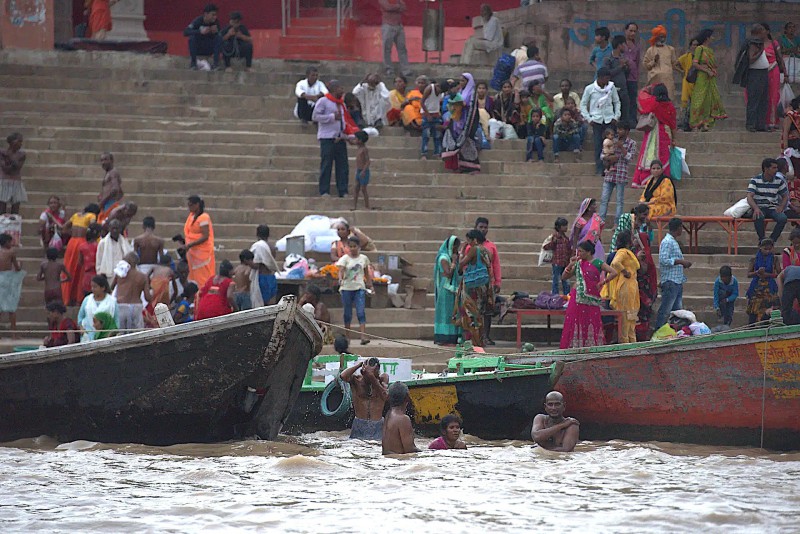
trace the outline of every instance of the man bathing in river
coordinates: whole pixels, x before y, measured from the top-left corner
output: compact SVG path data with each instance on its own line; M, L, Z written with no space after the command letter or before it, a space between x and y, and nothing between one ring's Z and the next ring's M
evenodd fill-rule
M347 369L341 373L340 378L351 385L353 392L352 400L355 417L352 426L350 438L366 440L380 441L382 437L384 420L383 411L388 395L387 390L389 379L386 373L381 374L378 358L370 358ZM360 376L354 373L360 369Z
M561 393L552 390L546 397L544 405L547 415L539 414L535 416L531 434L532 439L540 446L548 450L560 452L572 452L579 439L579 422L573 418L565 418L563 414L566 406Z
M384 455L391 454L405 454L419 452L415 444L413 427L410 419L406 412L410 400L408 387L402 382L393 382L388 390L390 408L385 420L383 427L382 452Z

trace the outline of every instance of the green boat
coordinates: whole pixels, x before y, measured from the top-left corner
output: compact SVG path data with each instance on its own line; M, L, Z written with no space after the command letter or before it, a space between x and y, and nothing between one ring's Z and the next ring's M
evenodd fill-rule
M413 380L405 380L412 402L410 414L417 432L425 436L434 437L439 435L439 424L442 417L451 413L457 414L464 420L463 429L465 433L487 440L514 439L529 439L533 417L540 412L545 395L554 388L563 367L563 363L508 364L502 356L475 356L471 354L459 355L449 360L447 369L443 374L415 373ZM339 361L339 372L359 358L352 355L317 356L311 363L299 396L282 431L291 434L325 431L341 431L349 429L353 418L352 408L348 405L349 397L334 380L331 386L312 380L313 366ZM325 411L322 405L324 397Z

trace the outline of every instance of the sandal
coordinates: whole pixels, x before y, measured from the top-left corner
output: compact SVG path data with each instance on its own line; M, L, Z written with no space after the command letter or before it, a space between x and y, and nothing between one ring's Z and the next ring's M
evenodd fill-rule
M361 345L366 345L370 343L370 340L368 339L362 339L360 342Z

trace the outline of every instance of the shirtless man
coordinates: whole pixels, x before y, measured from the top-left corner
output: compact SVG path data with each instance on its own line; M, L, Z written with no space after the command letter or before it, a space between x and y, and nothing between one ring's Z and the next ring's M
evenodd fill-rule
M548 450L560 452L572 452L579 439L579 422L573 418L565 418L563 414L566 406L561 393L552 390L546 397L544 405L547 415L539 414L535 416L531 434L532 439L540 446Z
M72 279L64 264L57 260L59 253L58 249L50 247L46 252L47 260L43 261L40 266L40 270L36 277L37 281L45 281L44 297L45 305L55 302L62 303L62 283L67 283Z
M9 320L13 339L17 339L16 328L16 313L19 301L23 279L26 273L21 270L21 265L17 258L15 249L13 246L13 238L7 234L0 234L0 315L5 312L9 313Z
M235 267L232 277L236 288L234 295L237 311L252 309L253 307L250 294L251 288L251 278L253 270L257 269L253 263L254 255L249 249L243 249L239 256L240 264Z
M142 220L143 229L143 233L135 238L133 242L134 250L139 255L139 263L138 270L143 273L149 275L160 262L160 257L164 249L165 240L154 233L156 224L155 219L151 216L147 216Z
M0 190L0 214L7 214L7 205L11 205L10 213L15 214L19 213L20 202L27 202L27 196L22 181L21 172L26 160L26 152L21 149L23 142L23 136L16 131L7 137L8 149L0 149L0 182L3 186Z
M309 303L314 307L314 319L322 323L331 323L331 318L330 313L326 305L321 300L321 292L320 288L314 285L309 285L299 300L298 306L302 307L304 304ZM326 325L320 324L320 328L325 332Z
M138 206L133 202L127 202L117 206L108 212L102 224L102 235L107 234L109 230L111 221L118 221L120 224L121 230L124 234L128 226L138 210Z
M98 223L102 224L105 219L111 211L119 202L123 198L124 194L121 184L121 178L120 174L114 167L114 158L113 154L106 152L101 155L101 166L106 173L102 182L101 191L98 197L101 212L98 218Z
M390 407L384 423L382 445L382 454L406 454L420 451L415 445L413 428L410 418L406 414L407 406L410 401L408 388L404 382L393 382L388 391Z
M388 396L387 389L389 378L386 373L380 374L380 365L377 358L370 358L344 370L339 377L350 385L353 391L352 400L355 417L352 425L350 439L381 441L384 422L383 411ZM360 376L354 373L360 369Z
M136 254L132 252L125 255L123 259L129 266L126 273L122 261L114 270L115 276L111 286L112 292L116 286L116 293L119 321L118 327L120 331L139 329L144 329L142 293L148 301L152 298L148 276L140 272L136 268L138 261Z

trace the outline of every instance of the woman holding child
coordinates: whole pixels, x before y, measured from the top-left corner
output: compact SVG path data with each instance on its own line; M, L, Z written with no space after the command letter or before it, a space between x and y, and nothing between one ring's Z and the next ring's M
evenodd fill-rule
M646 204L650 207L649 217L658 217L677 214L677 195L671 177L666 175L666 169L659 160L653 160L650 165L650 171L649 176L645 181L645 188L639 201Z
M458 267L460 240L455 236L450 236L439 248L434 267L434 286L435 308L434 340L435 344L445 345L456 344L461 334L461 330L453 321L453 314L455 307L455 300L460 282Z
M474 80L471 74L465 72L461 78L464 85L459 94L449 100L448 107L450 115L443 137L443 150L442 157L446 169L456 172L468 172L472 173L481 171L477 144L475 140L477 128L480 127L477 97Z
M570 237L572 250L577 249L578 245L585 241L590 241L595 247L594 257L600 259L604 259L605 254L601 240L601 234L605 223L596 212L597 210L597 200L590 198L585 198L580 207L577 216L573 222L569 235Z
M778 297L778 289L776 280L781 270L781 264L776 258L774 252L774 243L770 238L761 239L758 252L750 261L748 276L752 280L746 294L748 299L747 311L749 319L749 324L768 319L769 310L780 306L780 301Z
M647 163L658 160L666 163L663 170L665 174L669 175L670 148L674 145L677 126L677 112L671 101L666 87L662 84L648 86L641 90L638 97L638 106L641 123L646 115L650 114L654 122L652 128L644 133L640 153L631 187L636 188L642 188L646 179L651 173Z
M463 275L461 278L456 296L456 307L453 321L463 329L465 340L470 340L474 346L484 346L484 316L488 314L493 310L495 297L492 284L493 276L491 261L491 255L483 245L485 237L481 231L473 229L466 234L469 248L465 253L461 254L458 264L458 268Z
M563 281L575 276L576 283L571 292L566 312L560 345L561 349L572 348L599 346L604 344L604 333L601 318L600 308L602 301L600 293L604 285L617 277L617 272L601 260L594 257L595 245L589 240L579 243L576 256L572 257L562 276Z

